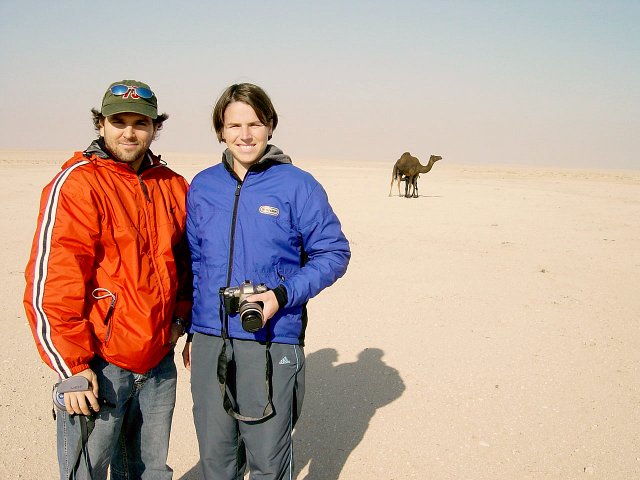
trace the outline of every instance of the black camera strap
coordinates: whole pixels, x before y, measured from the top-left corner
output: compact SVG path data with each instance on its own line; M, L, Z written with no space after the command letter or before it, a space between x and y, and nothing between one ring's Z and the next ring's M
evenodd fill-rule
M267 342L265 350L265 361L266 365L265 370L265 385L268 401L261 417L255 417L247 416L242 414L234 408L234 401L231 393L227 385L228 373L228 360L226 354L226 341L222 338L222 347L221 352L218 358L217 372L218 382L223 398L223 406L225 410L229 415L238 420L248 422L259 422L273 415L274 411L272 401L271 389L272 365L270 350L271 342Z
M234 407L235 400L232 398L232 394L227 386L227 382L229 373L228 364L228 360L226 354L226 343L229 339L228 332L228 314L224 311L223 304L224 300L221 288L220 297L220 313L222 324L222 346L221 351L218 357L217 372L218 383L223 399L223 406L226 412L232 417L238 420L248 422L259 422L264 420L273 415L274 411L272 401L272 390L271 386L272 370L272 363L270 351L271 342L269 326L266 324L267 332L267 339L265 351L265 385L268 401L261 417L252 417L243 415L238 411Z
M92 416L88 417L83 415L78 415L78 419L80 427L82 447L76 462L73 470L70 474L70 478L75 478L75 474L78 470L81 460L84 460L85 467L87 471L88 478L93 480L92 470L89 457L88 438L94 428L95 422Z
M219 293L219 313L221 324L221 333L223 340L228 339L228 315L225 310L224 305L224 287L221 287Z

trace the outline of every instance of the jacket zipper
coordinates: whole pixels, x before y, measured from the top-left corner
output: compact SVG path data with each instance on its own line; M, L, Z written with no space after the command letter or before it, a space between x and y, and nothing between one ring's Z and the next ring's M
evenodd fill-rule
M234 206L232 216L229 253L228 270L226 286L230 286L232 271L233 260L235 240L235 232L240 193L243 182L239 181L238 180L234 194L235 197L234 202ZM222 338L228 338L228 315L225 311L224 316L224 322L222 332Z
M107 329L105 337L105 346L108 346L113 324L110 320L114 311L116 300L115 294L112 299L111 303L104 320L104 324L107 325Z
M136 173L141 189L148 204L153 203L149 195L148 189L142 177L147 172L157 168L157 165L152 165L140 172L141 173ZM153 235L148 236L149 241L152 246L150 258L153 265L156 276L160 277L160 273L159 267L157 263L156 252L157 254L157 244L155 243ZM143 210L147 225L151 225L149 214L149 207L144 206ZM159 279L158 284L163 294L163 299L165 294L163 284L160 278ZM163 308L164 306L164 300L163 303Z
M113 314L116 302L117 296L114 294L112 298L111 302L104 319L104 325L108 324Z
M142 179L141 174L140 174L136 176L138 178L141 189L144 195L146 200L149 202L151 202L146 184L144 183Z

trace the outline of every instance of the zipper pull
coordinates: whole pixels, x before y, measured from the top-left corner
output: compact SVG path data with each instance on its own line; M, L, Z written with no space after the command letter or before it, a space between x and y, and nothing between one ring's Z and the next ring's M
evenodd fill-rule
M148 190L140 175L138 175L138 179L141 186L141 188L145 197L148 202L152 201L151 200L148 193Z

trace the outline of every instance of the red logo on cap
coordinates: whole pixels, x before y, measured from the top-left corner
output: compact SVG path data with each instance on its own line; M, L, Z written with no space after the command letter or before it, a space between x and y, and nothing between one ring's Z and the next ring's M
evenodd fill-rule
M136 86L129 86L128 90L121 97L125 99L130 97L133 99L138 99L141 97L136 93L135 89L138 87Z

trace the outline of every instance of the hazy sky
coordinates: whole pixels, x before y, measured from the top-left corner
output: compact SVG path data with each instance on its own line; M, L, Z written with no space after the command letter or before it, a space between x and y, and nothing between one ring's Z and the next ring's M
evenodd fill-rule
M94 137L88 109L99 106L104 90L112 81L130 78L148 82L158 96L160 109L171 115L153 149L157 153L175 151L211 153L216 162L222 150L210 127L210 111L218 95L231 83L248 81L262 86L270 95L281 119L272 141L295 158L367 159L392 163L406 150L426 161L432 153L456 163L511 163L576 167L640 168L640 1L583 0L365 1L326 0L304 1L149 1L127 2L0 0L0 148L83 149Z

